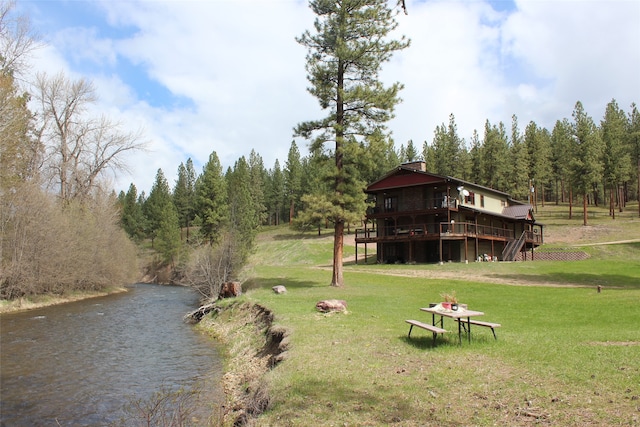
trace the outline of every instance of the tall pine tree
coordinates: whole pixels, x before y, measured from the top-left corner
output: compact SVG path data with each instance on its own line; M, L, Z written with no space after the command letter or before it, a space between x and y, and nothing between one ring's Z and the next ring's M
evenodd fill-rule
M292 141L288 154L284 172L284 180L285 192L288 203L289 217L288 218L290 225L295 215L296 206L300 203L302 185L302 165L300 153L295 141Z
M640 112L634 102L631 106L631 110L628 121L629 126L627 134L628 136L628 141L629 151L631 152L632 160L632 164L637 165L636 172L636 177L637 187L636 198L638 201L638 215L640 218Z
M625 143L628 126L626 115L623 110L619 108L617 103L614 98L607 106L604 119L601 123L602 139L604 144L603 163L604 180L606 185L609 189L609 206L610 214L615 220L615 201L617 200L619 210L622 211L624 203L624 199L621 193L621 185L630 178L631 172L631 157L629 152Z
M513 114L512 121L510 147L510 161L513 166L510 172L510 185L508 192L515 198L523 200L530 200L531 195L529 181L530 177L529 172L529 156L521 134L519 129L517 116Z
M493 124L493 127L487 119L485 126L484 142L482 146L481 152L483 168L483 176L482 183L487 186L502 191L507 191L509 184L509 171L511 167L509 163L509 150L505 127L501 121L498 127Z
M579 100L575 106L573 113L573 147L570 165L572 180L574 184L574 188L583 196L583 225L588 225L588 201L589 193L601 178L602 172L602 150L601 141L598 130L593 120L585 111L582 104Z
M145 219L143 214L142 207L138 199L137 188L132 182L126 194L124 194L121 200L121 222L124 230L133 240L139 240L144 237L145 223Z
M196 178L192 160L189 158L185 164L181 163L178 169L178 177L173 192L173 199L178 215L179 223L181 227L185 227L186 231L186 239L189 240L189 230L195 211L195 182Z
M334 207L328 219L334 224L334 240L332 286L344 286L342 259L345 223L355 217L361 217L364 213L363 183L358 177L352 175L356 159L348 157L358 154L359 139L371 134L377 129L383 129L386 122L391 119L394 108L399 101L398 94L402 86L397 82L386 89L379 78L379 72L383 63L389 60L393 53L408 46L408 40L388 40L388 36L398 26L395 17L398 12L388 7L388 0L311 0L310 7L317 16L315 23L315 35L306 30L297 41L308 49L306 68L311 85L308 91L318 99L322 109L327 110L329 114L323 119L301 123L295 128L295 133L308 139L313 138L312 149L317 149L329 141L334 143L332 156L335 163L330 175L332 182L332 193L329 197Z
M569 165L571 156L572 138L572 127L570 122L566 119L556 121L551 136L551 154L552 172L555 182L556 192L556 206L560 201L564 202L566 193L571 190L571 177ZM569 200L571 206L572 201Z
M166 213L168 204L172 204L172 199L169 186L162 169L158 169L154 183L148 197L144 202L143 209L146 218L147 232L147 236L151 238L153 246L159 231L162 225L163 217Z
M228 202L226 182L222 173L222 167L215 151L210 154L208 162L204 165L202 174L197 179L195 188L196 206L196 213L200 227L200 233L202 237L208 240L211 245L219 236L228 219Z

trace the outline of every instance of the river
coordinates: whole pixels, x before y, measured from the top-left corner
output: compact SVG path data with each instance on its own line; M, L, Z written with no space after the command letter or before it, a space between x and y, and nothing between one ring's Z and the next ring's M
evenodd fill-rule
M24 426L80 426L143 425L132 415L140 413L128 408L143 407L161 394L172 396L196 396L196 391L207 387L208 408L203 408L202 399L189 399L189 411L211 411L211 401L221 398L219 380L223 374L219 349L211 339L200 334L182 320L183 315L197 306L197 295L189 288L138 284L130 287L129 292L0 316L0 423L1 427ZM183 408L174 412L187 413Z

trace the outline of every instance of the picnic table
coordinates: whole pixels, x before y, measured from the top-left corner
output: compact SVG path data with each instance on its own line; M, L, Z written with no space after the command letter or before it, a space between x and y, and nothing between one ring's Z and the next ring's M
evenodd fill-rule
M463 307L458 307L457 311L449 308L445 308L439 304L433 307L420 308L421 311L424 311L432 314L432 324L435 328L438 322L440 325L440 329L444 327L443 322L444 316L455 320L458 324L459 343L461 344L462 340L462 332L463 326L467 334L469 343L471 342L471 325L475 323L470 319L473 317L483 316L484 312L469 310ZM436 316L440 316L439 321L436 321Z

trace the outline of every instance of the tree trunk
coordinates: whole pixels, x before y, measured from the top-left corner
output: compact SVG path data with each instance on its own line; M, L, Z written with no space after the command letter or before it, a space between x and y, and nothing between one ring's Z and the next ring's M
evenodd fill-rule
M344 286L343 271L343 262L344 230L344 221L337 221L334 227L334 240L333 263L333 269L331 286L340 287Z
M586 191L583 196L583 225L586 226L588 225L588 215L587 206L588 194Z
M290 202L289 213L289 224L291 225L293 217L294 217L294 201L292 198Z
M338 62L337 98L336 107L336 125L335 162L337 172L335 180L335 186L336 198L342 205L343 201L343 195L342 190L344 182L343 146L344 142L344 132L343 128L344 122L344 102L342 93L344 86L344 64L341 58ZM340 287L344 286L342 257L343 253L344 233L344 218L337 218L334 227L334 242L333 265L333 270L331 286Z
M569 219L572 219L572 208L573 202L572 187L570 187L569 192Z
M609 209L609 213L613 220L614 218L615 220L615 214L614 195L614 190L612 187L610 190L610 198Z

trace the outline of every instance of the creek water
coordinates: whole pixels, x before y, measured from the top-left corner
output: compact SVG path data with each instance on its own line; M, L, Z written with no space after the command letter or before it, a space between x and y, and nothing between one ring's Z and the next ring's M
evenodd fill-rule
M188 288L138 284L130 287L130 292L0 316L0 426L100 426L115 425L131 415L131 401L152 402L159 393L171 394L183 389L190 396L206 382L208 402L221 398L219 379L223 375L219 349L211 339L199 333L183 321L183 315L197 306L197 295ZM129 425L138 423L128 420Z

